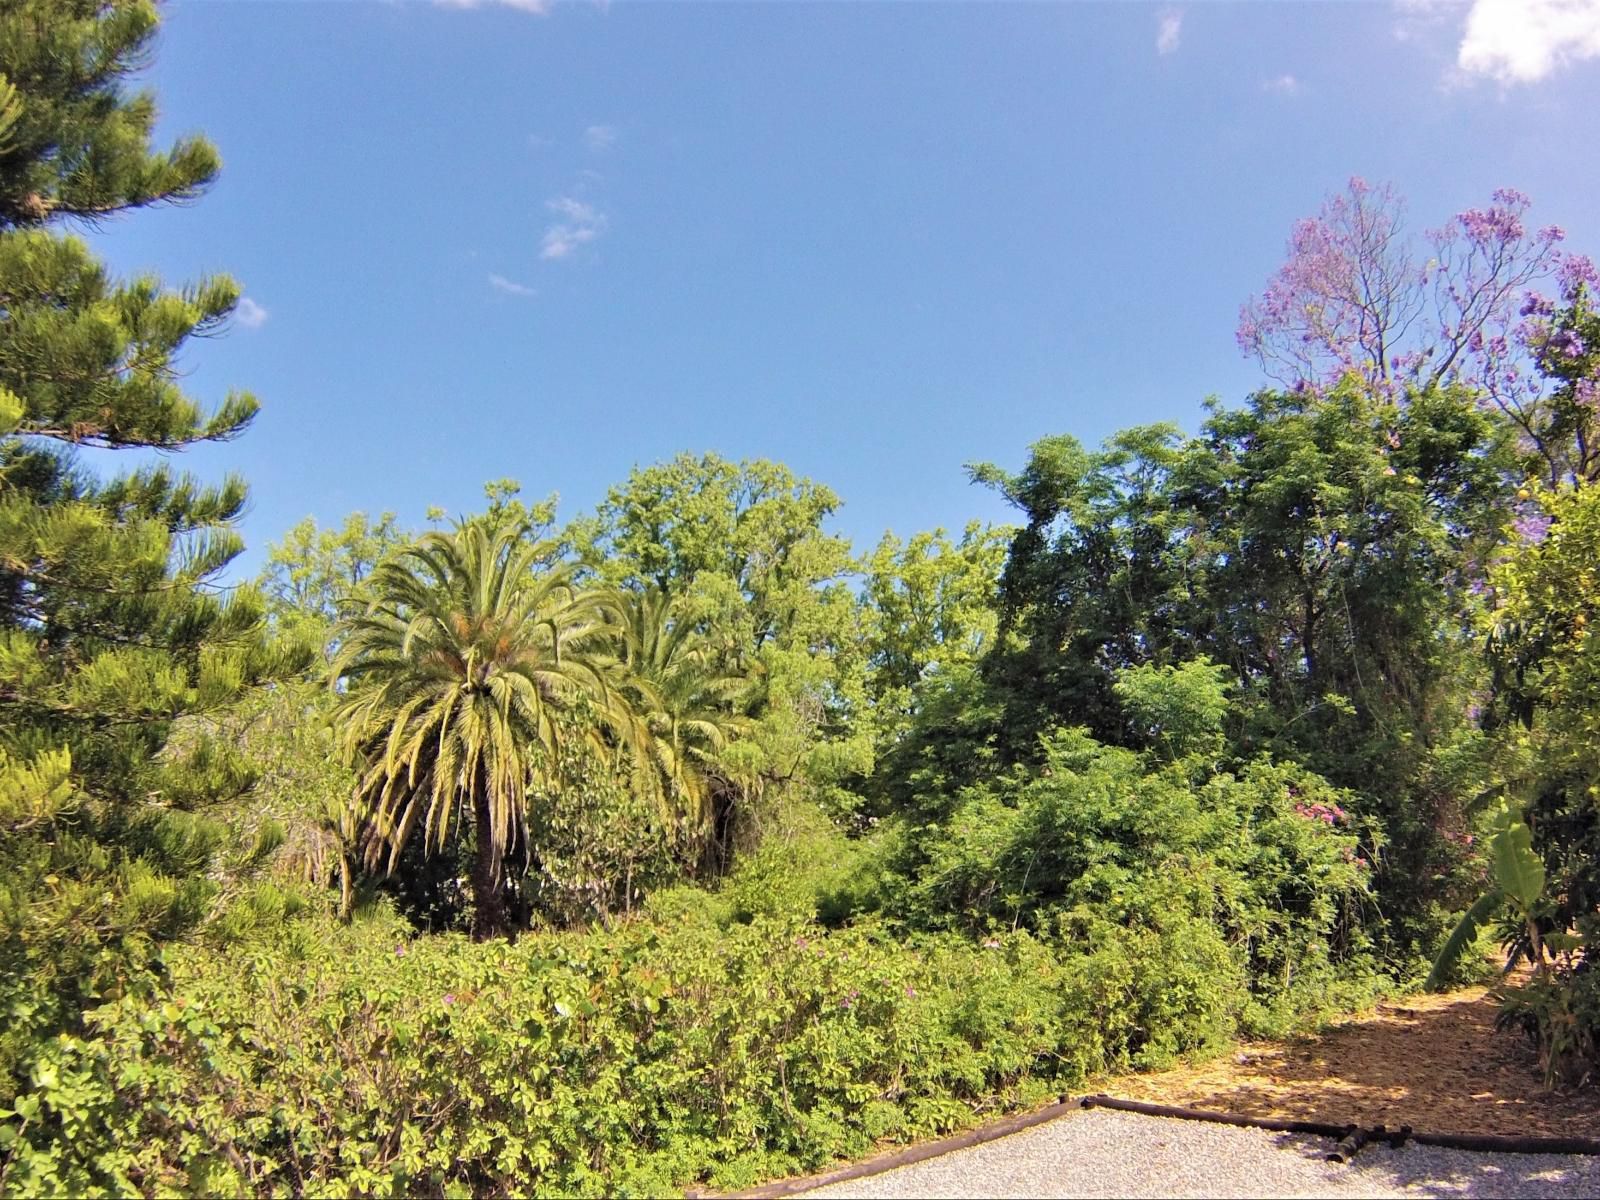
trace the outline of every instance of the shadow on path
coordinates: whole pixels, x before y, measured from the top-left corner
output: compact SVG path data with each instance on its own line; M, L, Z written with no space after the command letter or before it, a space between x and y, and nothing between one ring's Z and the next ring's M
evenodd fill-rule
M1576 1093L1545 1093L1532 1049L1517 1035L1493 1031L1496 1007L1482 988L1440 996L1422 996L1380 1006L1372 1015L1329 1029L1318 1037L1242 1046L1222 1061L1143 1076L1125 1076L1099 1081L1109 1095L1256 1116L1271 1116L1345 1124L1403 1126L1437 1132L1594 1136L1600 1128L1600 1088Z
M1520 1196L1594 1196L1600 1189L1600 1159L1561 1155L1489 1154L1410 1145L1395 1150L1385 1146L1368 1146L1340 1168L1341 1174L1377 1194L1403 1188L1419 1196L1498 1198ZM1276 1146L1312 1160L1324 1160L1330 1145L1319 1140L1287 1135L1274 1135Z

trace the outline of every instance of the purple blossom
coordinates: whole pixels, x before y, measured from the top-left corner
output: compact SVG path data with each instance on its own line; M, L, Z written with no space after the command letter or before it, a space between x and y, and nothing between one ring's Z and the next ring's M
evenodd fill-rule
M1512 527L1514 531L1522 541L1530 543L1541 543L1546 536L1552 519L1544 513L1529 513L1520 515L1513 520Z
M1555 309L1555 304L1553 300L1539 292L1531 290L1526 293L1520 311L1521 316L1537 316L1546 317L1554 315Z
M1473 244L1487 247L1502 243L1520 241L1526 232L1521 218L1531 204L1530 198L1515 189L1501 188L1492 193L1493 204L1487 209L1469 209L1457 215L1454 223ZM1559 241L1563 234L1557 227L1551 226L1540 231L1538 239L1550 242Z
M1557 274L1559 282L1564 294L1570 297L1579 287L1600 288L1600 271L1592 259L1585 255L1565 254Z
M1262 293L1242 307L1236 341L1285 386L1300 391L1330 386L1352 372L1379 393L1398 396L1406 387L1456 379L1483 387L1497 400L1516 406L1536 397L1543 382L1515 369L1514 357L1535 358L1542 331L1515 324L1548 320L1556 308L1527 287L1563 268L1564 275L1593 273L1593 265L1559 252L1563 231L1552 225L1533 231L1524 220L1531 203L1526 195L1509 187L1494 191L1489 206L1463 210L1419 246L1405 235L1403 201L1387 184L1376 187L1357 177L1340 193L1330 196L1316 215L1293 225L1286 260Z
M1568 330L1563 333L1561 351L1566 358L1580 358L1586 353L1586 347L1584 341L1575 331Z
M442 997L442 1002L447 1006L453 1005L456 1001L456 996L452 993L447 992Z

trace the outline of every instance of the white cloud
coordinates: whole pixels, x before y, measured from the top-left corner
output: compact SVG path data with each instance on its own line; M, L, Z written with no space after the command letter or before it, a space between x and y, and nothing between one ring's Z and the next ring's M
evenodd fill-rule
M552 0L432 0L436 6L460 9L474 9L483 7L502 6L542 16L549 13Z
M1570 63L1600 57L1600 0L1475 0L1467 17L1456 63L1465 73L1490 77L1505 85L1536 82Z
M1287 73L1264 81L1261 90L1282 95L1295 95L1301 90L1301 83L1294 75Z
M599 237L606 227L606 217L590 205L571 197L561 197L547 201L547 208L562 219L548 226L541 241L540 258L548 260L567 258L575 250Z
M259 329L266 323L270 315L267 309L248 296L244 296L239 301L234 312L234 319L243 327L249 329Z
M1183 16L1181 10L1169 9L1160 13L1156 43L1156 49L1161 56L1170 55L1179 49Z
M533 297L537 292L531 287L495 273L490 273L487 278L489 285L496 290L505 294L520 297Z
M587 127L584 133L584 140L587 147L590 151L598 153L608 150L616 143L618 135L615 127L609 125L597 124Z

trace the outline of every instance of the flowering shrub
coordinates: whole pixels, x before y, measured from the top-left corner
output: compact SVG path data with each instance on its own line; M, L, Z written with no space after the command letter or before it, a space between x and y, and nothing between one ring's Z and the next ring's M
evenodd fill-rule
M1345 810L1337 804L1309 803L1296 802L1292 809L1297 815L1310 820L1316 820L1330 825L1336 822L1343 822L1346 818Z

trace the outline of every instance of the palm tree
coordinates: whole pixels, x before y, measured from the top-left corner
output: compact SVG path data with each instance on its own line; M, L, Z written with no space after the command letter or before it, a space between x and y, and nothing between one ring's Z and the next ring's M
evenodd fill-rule
M579 590L549 543L531 543L516 522L490 516L425 536L375 570L367 584L370 602L342 620L333 677L343 689L334 713L344 751L358 767L356 794L365 811L367 864L392 871L406 843L420 828L430 853L445 848L455 821L469 821L476 835L472 879L474 936L481 939L502 932L507 923L503 874L507 855L526 845L528 789L561 751L561 714L587 699L622 742L636 746L644 734L617 683L619 664L609 650L619 633L601 594Z
M711 824L713 796L736 787L718 759L727 744L751 725L740 709L751 688L751 673L727 668L713 641L691 621L681 619L671 594L653 585L639 592L622 594L616 601L621 618L623 662L628 666L630 698L651 736L644 744L654 776L681 821L698 839Z

